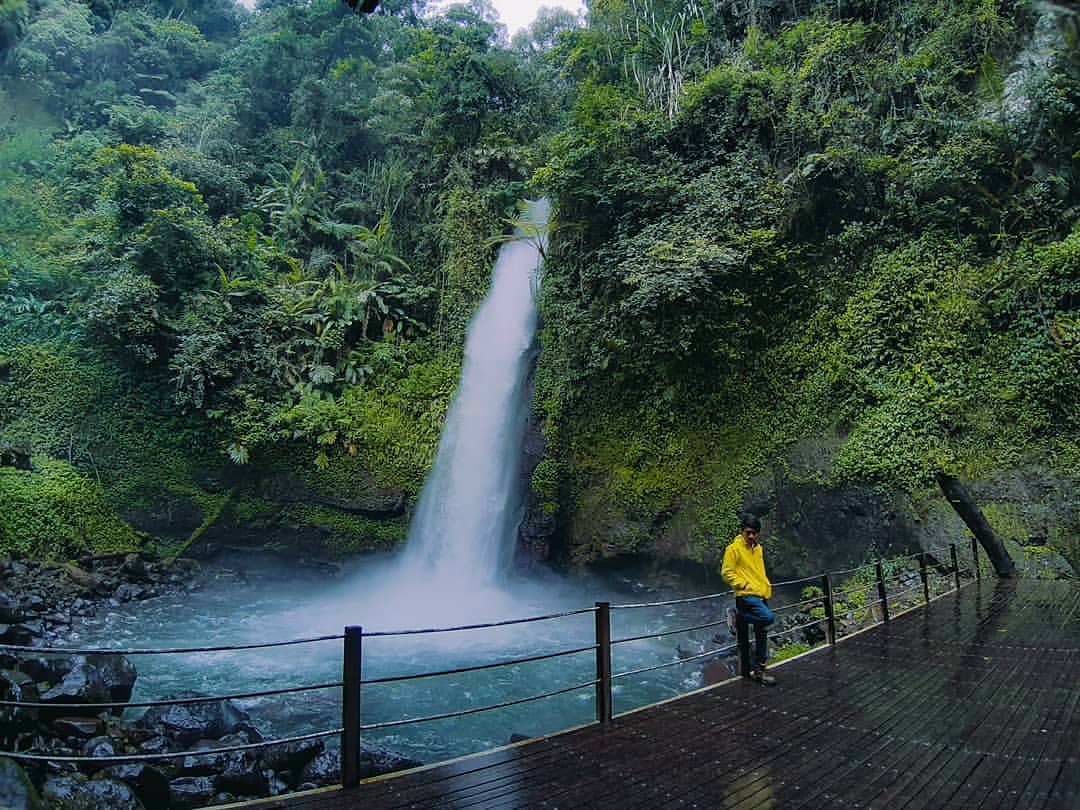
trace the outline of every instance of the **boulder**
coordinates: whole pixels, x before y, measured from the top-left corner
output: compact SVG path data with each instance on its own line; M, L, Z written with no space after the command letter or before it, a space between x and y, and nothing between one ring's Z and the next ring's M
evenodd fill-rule
M259 766L256 751L242 750L216 753L211 751L183 757L179 762L180 774L187 776L209 776L227 771L235 772L256 770ZM227 738L215 741L206 741L194 747L196 750L230 746L237 743Z
M362 779L421 766L422 762L379 748L365 746L361 753L359 773ZM341 772L340 749L335 747L320 753L304 766L300 774L300 782L318 785L332 784L339 781Z
M213 779L207 776L181 777L169 781L170 797L170 806L179 810L186 810L186 808L202 807L209 803L217 793Z
M422 762L383 749L365 747L361 753L360 769L361 777L365 778L421 766Z
M94 574L89 572L74 564L69 563L62 566L63 570L71 581L88 593L94 593L99 589L102 583L102 579Z
M59 656L52 654L20 653L18 657L13 659L18 669L28 675L39 684L52 684L59 683L72 666L71 659L66 656Z
M40 622L28 622L24 621L17 624L0 624L0 643L21 646L31 646L36 639L41 637L43 630Z
M152 731L158 731L168 738L186 746L203 739L217 739L234 732L249 720L248 715L231 700L212 700L205 703L152 707L136 722L137 727ZM186 692L170 697L177 698L199 697L198 693Z
M261 759L263 766L275 772L289 771L295 773L301 772L307 764L317 757L325 748L324 742L319 739L292 742L274 746L262 750Z
M41 695L41 701L45 703L85 703L126 702L130 699L137 676L134 666L124 657L119 655L98 654L70 656L57 666L57 671L62 672L62 681ZM112 709L114 714L120 714L122 709Z
M21 670L0 670L0 699L11 701L28 702L38 702L39 698L37 687L33 677ZM38 716L36 709L4 706L0 708L0 723L5 732L0 735L0 739L5 739L8 730L16 732L33 726Z
M341 770L340 749L334 748L321 752L305 765L301 771L300 778L302 784L309 784L313 786L323 786L339 782L341 777Z
M105 736L98 736L88 740L84 745L80 753L83 756L94 758L103 758L112 757L117 754L116 747L112 738Z
M39 797L29 777L15 761L4 757L0 757L0 808L7 810L42 810L43 806Z
M270 795L275 776L274 771L263 763L259 750L248 750L201 754L184 757L180 763L180 774L191 777L205 776L213 779L216 790L235 794L263 796ZM248 741L245 734L227 736L215 741L205 741L196 747L216 748L244 744Z
M139 743L137 749L140 754L159 754L168 752L170 748L168 739L161 734L156 734Z
M97 717L83 717L66 716L55 718L52 722L52 727L59 736L67 738L76 737L88 740L97 736L104 730L103 724Z
M113 594L113 598L119 602L126 602L142 600L147 598L153 594L141 585L133 583L123 583L118 586Z
M168 808L170 804L170 787L168 778L159 770L144 763L132 763L113 766L101 772L104 776L112 779L122 781L131 787L142 803L149 810L156 810Z
M273 795L277 779L273 771L269 769L252 770L248 761L239 758L234 760L223 770L214 777L215 784L218 790L241 795L247 795L260 796Z
M92 780L76 775L50 776L46 781L41 794L50 810L101 810L105 808L112 810L145 810L144 806L130 787L122 781L106 777Z
M0 623L9 624L18 622L24 618L24 614L21 600L4 591L0 591Z

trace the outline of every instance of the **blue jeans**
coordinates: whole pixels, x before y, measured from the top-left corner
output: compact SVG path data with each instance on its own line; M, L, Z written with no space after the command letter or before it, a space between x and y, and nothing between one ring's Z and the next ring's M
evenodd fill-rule
M767 629L775 620L775 615L763 598L755 596L736 597L736 608L738 620L754 627L755 643L754 657L751 663L751 668L759 668L764 666L767 659L768 645Z

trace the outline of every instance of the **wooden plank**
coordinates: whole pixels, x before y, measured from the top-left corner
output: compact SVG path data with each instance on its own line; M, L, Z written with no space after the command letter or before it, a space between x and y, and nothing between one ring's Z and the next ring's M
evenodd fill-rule
M831 718L831 722L822 724L819 717L815 727L816 736L793 740L781 725L777 732L786 739L772 752L768 760L756 762L767 767L772 761L778 759L783 762L782 776L777 778L767 771L760 772L755 782L740 784L740 791L732 791L729 786L721 784L714 786L707 784L692 798L704 800L723 794L725 807L738 807L740 801L751 806L766 796L786 802L785 791L794 780L793 795L798 800L798 780L803 774L817 776L831 764L835 764L842 750L835 741L840 734L849 742L843 750L844 756L858 748L872 731L864 731L854 736L855 727L850 729L846 726L859 719L867 704L878 702L881 706L880 711L885 712L885 705L881 703L883 685L874 671L861 668L858 660L845 664L844 672L854 678L856 683L863 684L868 691L861 697L848 688L834 694L832 703L815 706L819 714ZM840 708L847 704L856 704L856 711L840 715ZM894 715L904 710L899 705L890 710ZM792 698L798 699L799 688L790 691ZM703 781L693 777L692 782L699 783ZM793 742L798 743L798 751L793 748Z
M978 792L984 795L978 806L988 809L999 806L1006 796L1010 803L1022 807L1026 794L1039 790L1039 783L1032 784L1050 739L1051 731L1061 719L1062 713L1059 689L1073 685L1074 701L1080 694L1080 690L1075 690L1076 675L1063 669L1058 671L1049 693L1040 695L1037 701L1030 697L1024 702L1030 721L1018 725L1008 744L1009 751L1003 759L998 778L992 782L984 776L984 783Z
M785 688L781 686L763 692L758 685L749 685L753 694L761 695L761 707L749 728L762 727L774 729L771 733L762 735L745 733L742 726L735 727L741 730L728 735L728 747L725 752L726 771L713 768L712 773L684 771L668 775L666 780L689 786L670 798L706 800L717 792L715 786L733 778L739 780L738 789L726 789L726 803L734 805L743 793L749 797L761 791L768 780L770 762L797 747L807 748L819 736L845 720L848 716L831 716L829 709L835 703L812 700L797 683ZM865 689L866 699L870 699L879 687L869 679L857 679L852 686ZM825 680L833 692L838 679ZM647 795L641 805L656 806ZM806 712L803 706L813 706L813 712ZM771 705L775 699L783 700L777 706ZM849 697L854 694L848 689Z
M821 776L819 786L803 795L800 806L812 806L820 798L826 800L833 796L843 796L859 802L874 798L881 789L875 782L906 762L908 768L918 762L917 774L927 764L923 761L928 747L920 735L928 713L933 713L945 724L955 723L958 716L968 711L967 695L955 695L955 684L945 677L939 668L927 668L924 679L911 683L905 700L899 702L897 713L886 722L879 724L860 752L856 752L845 762L826 770ZM977 689L981 680L967 686L969 692ZM900 759L901 749L906 759ZM875 762L886 762L883 767Z

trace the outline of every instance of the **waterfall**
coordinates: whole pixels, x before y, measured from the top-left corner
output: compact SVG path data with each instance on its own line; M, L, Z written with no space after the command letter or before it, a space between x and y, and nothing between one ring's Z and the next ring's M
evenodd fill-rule
M542 260L542 244L533 238L504 243L494 266L491 287L468 328L462 374L444 426L434 466L425 482L400 562L402 575L443 603L457 595L474 595L498 586L511 561L517 529L523 515L524 494L520 471L523 438L530 405L528 379L535 352L536 310L534 293ZM544 226L550 213L547 200L529 202L524 220Z

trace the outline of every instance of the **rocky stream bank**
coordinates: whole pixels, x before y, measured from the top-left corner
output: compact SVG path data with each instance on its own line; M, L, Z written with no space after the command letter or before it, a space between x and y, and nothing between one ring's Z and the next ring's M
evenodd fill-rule
M65 565L0 559L0 645L0 701L42 704L28 709L0 703L0 750L30 754L41 759L0 758L0 806L6 810L101 810L149 810L194 808L333 784L339 779L339 749L320 738L260 748L266 735L233 700L198 701L201 695L188 692L167 697L184 701L173 705L123 708L131 699L139 673L129 659L118 654L46 653L45 648L74 647L66 641L74 621L123 604L179 592L198 592L206 573L197 561L181 559L169 564L148 555L131 554L82 559ZM418 765L415 761L381 750L365 749L361 775L369 776ZM99 711L89 704L117 703L121 705ZM68 757L86 757L96 761L75 763L63 761ZM185 756L158 758L159 753L187 751ZM219 576L243 576L226 569ZM215 749L233 749L217 753L199 753Z

